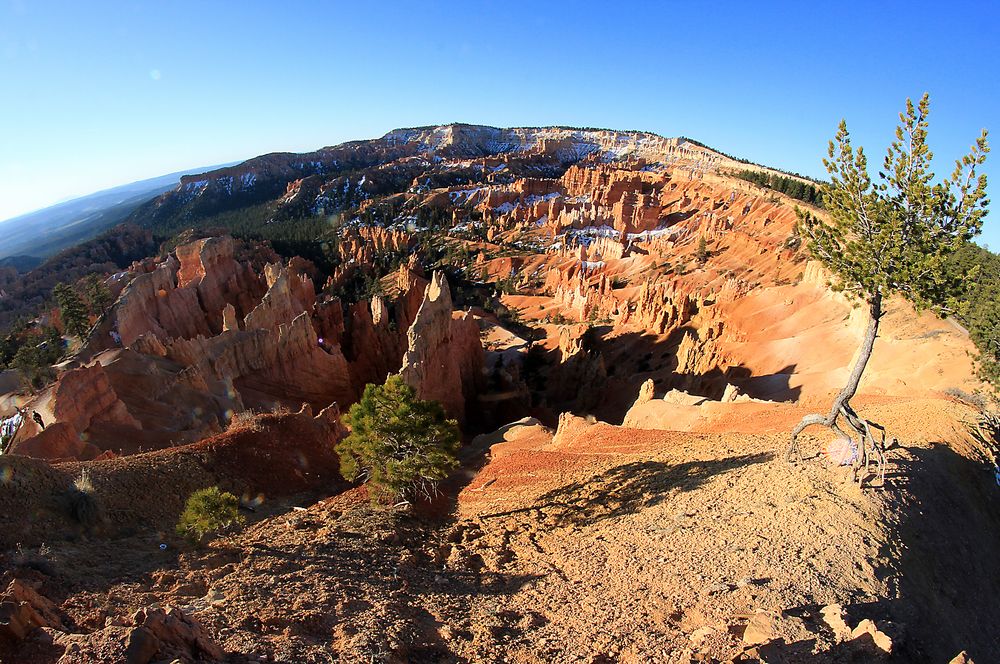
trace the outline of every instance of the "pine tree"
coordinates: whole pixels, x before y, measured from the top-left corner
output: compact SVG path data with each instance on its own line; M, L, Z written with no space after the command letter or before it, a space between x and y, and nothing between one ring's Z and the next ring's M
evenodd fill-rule
M705 237L701 236L698 243L696 253L696 258L699 263L703 264L706 262L709 255L707 248L707 243Z
M337 445L342 475L350 481L365 478L372 501L379 502L433 497L437 491L437 484L459 465L455 455L461 442L456 420L447 419L442 406L437 402L417 399L415 391L398 376L389 377L382 386L368 384L360 401L352 406L347 414L352 433Z
M81 299L74 289L60 282L54 287L53 294L58 304L65 329L68 333L83 339L89 330L89 321L86 309Z
M88 301L90 313L96 316L101 316L111 303L111 294L107 286L99 275L92 273L85 278L84 285L85 293Z
M44 356L44 352L34 343L29 342L19 347L10 363L11 367L19 370L28 388L32 390L40 388L51 376L51 369Z
M810 214L800 212L802 230L812 253L834 273L837 288L861 300L868 313L867 330L846 385L836 397L827 415L807 415L793 430L787 456L802 459L796 439L810 425L825 425L844 437L849 437L838 424L841 418L858 440L858 457L854 464L856 478L862 482L872 461L882 473L885 433L881 427L860 417L850 405L874 346L887 297L900 294L922 309L930 308L942 315L954 312L960 305L962 279L948 269L948 257L980 232L987 211L986 174L976 174L989 151L985 129L967 154L957 161L952 176L936 184L930 168L932 155L926 143L930 97L925 94L916 106L908 99L893 141L887 151L877 182L870 178L864 148L853 149L846 122L842 121L824 163L832 179L824 200L831 219L826 224ZM881 440L876 442L871 428L881 429Z
M235 495L220 490L216 485L193 492L186 502L185 507L176 526L176 533L196 543L200 543L206 536L225 532L243 524L245 520L239 512L239 500Z

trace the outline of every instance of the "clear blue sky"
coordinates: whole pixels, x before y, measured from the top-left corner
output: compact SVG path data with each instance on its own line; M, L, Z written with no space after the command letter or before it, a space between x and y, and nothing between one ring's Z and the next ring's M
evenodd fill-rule
M303 151L348 140L379 136L392 128L459 121L503 126L559 124L649 130L665 135L688 135L736 156L814 176L824 176L821 159L841 117L871 154L882 155L906 96L932 95L931 139L943 174L983 127L994 129L997 148L987 172L1000 174L999 11L992 2L712 2L387 2L46 2L42 0L0 0L0 219L103 188L187 168L242 159L270 151ZM1000 212L988 217L985 241L1000 249Z

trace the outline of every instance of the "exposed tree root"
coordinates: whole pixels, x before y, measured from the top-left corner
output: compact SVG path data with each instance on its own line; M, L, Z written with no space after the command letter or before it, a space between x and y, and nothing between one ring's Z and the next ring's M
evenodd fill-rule
M894 444L894 439L888 438L883 426L860 417L850 405L847 399L836 401L828 416L814 414L804 417L792 432L790 443L786 451L786 460L790 463L803 460L798 438L802 431L811 426L818 425L828 427L842 437L856 442L858 452L852 464L854 480L862 485L869 477L878 478L870 483L881 486L885 482L885 457L886 449ZM842 418L852 435L842 429L838 422ZM873 429L879 433L878 437L873 433Z
M810 426L819 425L829 428L843 438L853 441L857 447L857 454L852 464L855 480L860 484L873 475L877 477L879 485L884 484L885 472L885 450L894 443L894 439L888 439L884 427L860 417L850 405L850 400L857 391L863 371L872 352L883 310L881 306L882 298L876 294L869 303L870 314L865 335L847 385L837 396L828 415L814 414L805 416L793 430L790 443L786 451L786 460L790 463L803 460L798 441L800 433ZM848 431L841 427L839 423L842 418ZM873 429L880 433L878 439L873 433ZM875 474L871 469L874 464Z

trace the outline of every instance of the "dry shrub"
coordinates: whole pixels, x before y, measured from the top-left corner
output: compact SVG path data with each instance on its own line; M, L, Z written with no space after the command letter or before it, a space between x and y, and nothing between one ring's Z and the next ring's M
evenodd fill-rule
M258 433L263 431L263 427L260 420L262 414L252 410L246 410L233 414L227 427L226 431L231 433L244 432L251 432Z
M952 387L945 390L945 394L974 407L982 411L986 410L989 405L989 399L986 395L979 391L970 393L960 388Z
M282 416L294 413L289 407L283 404L278 404L266 411L257 411L250 409L234 413L231 418L226 430L228 432L248 432L261 433L264 429L263 418L269 415L275 415Z
M104 512L98 500L95 488L88 469L84 469L64 495L67 512L72 519L81 525L89 528L97 525L104 520Z

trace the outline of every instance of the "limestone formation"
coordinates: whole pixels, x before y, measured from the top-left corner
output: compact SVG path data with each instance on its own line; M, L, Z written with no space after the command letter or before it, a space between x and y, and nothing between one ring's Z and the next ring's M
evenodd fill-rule
M474 396L482 379L483 355L478 326L469 314L453 315L450 289L443 273L437 272L427 287L423 301L407 334L407 350L399 373L405 382L415 389L419 398L440 401L447 413L461 422L466 419L466 401Z
M556 432L553 437L552 441L553 447L560 447L568 444L575 434L594 425L597 422L592 418L581 417L569 412L564 412L559 415Z
M51 459L80 458L92 458L102 451L84 440L83 434L94 425L108 425L138 430L142 428L142 424L132 416L111 385L104 367L99 363L66 371L48 392L43 418L47 426L43 431L32 422L22 427L10 451L17 453Z
M465 420L465 403L475 398L482 380L482 353L478 325L469 314L453 315L450 294L442 275L431 287L414 266L401 265L390 296L357 302L345 309L337 298L318 298L310 275L315 269L308 261L267 262L259 276L248 263L235 260L240 247L232 238L218 237L183 244L158 265L143 263L107 316L102 334L95 334L90 345L58 379L48 395L35 400L32 408L43 410L47 428L44 432L32 423L21 430L12 450L51 459L87 459L100 456L109 445L116 450L142 448L144 436L155 448L173 442L186 442L217 431L233 413L245 408L266 409L305 402L318 410L334 403L345 407L355 401L367 383L380 383L404 366L404 353L410 358L405 372L423 397L440 400L452 416ZM409 238L399 232L358 234L382 247L405 247ZM147 423L150 434L128 435L126 443L115 442L122 428L138 431ZM104 331L119 334L123 348L103 338ZM115 390L125 390L124 402Z
M66 372L56 384L50 400L50 407L53 418L59 421L66 422L78 431L83 431L94 422L104 422L141 429L141 423L131 415L110 384L106 371L100 363Z
M641 385L638 397L634 405L640 405L653 400L655 388L654 382L652 379L648 379Z

